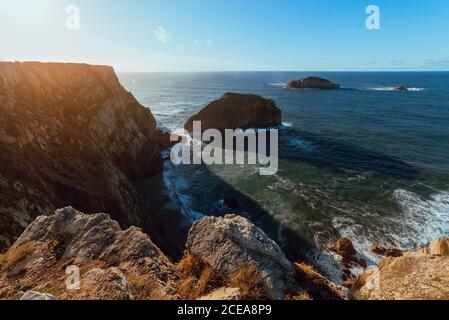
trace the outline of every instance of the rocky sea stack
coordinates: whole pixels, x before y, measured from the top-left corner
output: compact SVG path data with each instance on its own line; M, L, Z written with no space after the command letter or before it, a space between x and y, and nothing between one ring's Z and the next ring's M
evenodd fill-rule
M185 125L185 129L190 132L193 130L193 121L201 121L202 130L213 129L217 129L221 131L228 129L266 128L281 125L282 121L282 113L273 100L266 99L258 95L231 93L227 93L219 99L212 102L204 108L197 114L190 118Z
M340 85L339 84L335 84L330 81L329 80L318 77L309 77L298 80L292 81L287 84L287 88L294 89L339 89Z

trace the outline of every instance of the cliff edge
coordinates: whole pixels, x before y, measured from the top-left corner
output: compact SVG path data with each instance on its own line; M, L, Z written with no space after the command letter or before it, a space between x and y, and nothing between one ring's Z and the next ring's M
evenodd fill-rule
M156 123L149 109L145 108L120 84L112 67L75 64L24 62L0 62L0 238L4 248L9 246L36 217L47 212L52 212L57 208L72 205L86 212L107 211L123 226L137 225L152 233L156 239L160 231L158 217L143 206L132 185L134 178L157 174L162 167Z

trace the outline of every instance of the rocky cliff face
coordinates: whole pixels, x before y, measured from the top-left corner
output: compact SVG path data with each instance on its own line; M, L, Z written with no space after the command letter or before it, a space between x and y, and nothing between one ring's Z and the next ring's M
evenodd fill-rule
M352 287L353 294L359 299L368 300L449 300L449 239L441 239L431 242L430 247L422 249L417 252L407 252L399 257L389 257L381 261L379 268L369 270L359 277Z
M276 105L274 101L255 95L247 94L227 93L219 99L210 103L196 115L190 118L185 125L185 129L190 132L193 130L193 121L201 121L202 130L215 129L222 131L226 129L235 129L264 128L277 126L282 123L282 112Z
M159 233L157 217L143 207L132 185L133 178L151 175L160 171L162 167L158 138L159 134L151 112L139 104L134 97L121 86L112 68L104 66L96 66L81 64L35 63L16 63L0 62L0 239L10 245L14 240L38 215L51 212L56 208L72 205L86 212L107 211L124 226L135 225L142 226L157 238Z

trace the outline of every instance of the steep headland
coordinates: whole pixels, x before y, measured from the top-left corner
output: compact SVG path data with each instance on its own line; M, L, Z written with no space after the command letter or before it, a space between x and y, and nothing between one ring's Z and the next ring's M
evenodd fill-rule
M0 162L2 167L0 174L0 239L9 246L37 216L71 204L87 212L107 211L123 226L139 225L153 234L154 239L162 243L163 227L158 214L143 205L132 184L135 178L154 175L162 170L162 161L160 153L160 134L150 110L140 105L134 97L121 86L112 67L81 64L0 62Z

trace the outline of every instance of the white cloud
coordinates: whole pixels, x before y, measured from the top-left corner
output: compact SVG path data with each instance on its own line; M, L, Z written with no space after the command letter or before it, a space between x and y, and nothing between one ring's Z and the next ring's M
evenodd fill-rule
M206 45L211 45L212 44L212 40L207 40L206 43Z
M159 41L164 44L166 44L172 41L172 37L171 34L168 33L164 27L160 26L158 26L156 30L155 32L154 30L154 35L158 41Z

